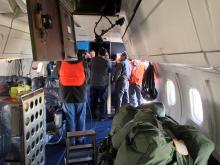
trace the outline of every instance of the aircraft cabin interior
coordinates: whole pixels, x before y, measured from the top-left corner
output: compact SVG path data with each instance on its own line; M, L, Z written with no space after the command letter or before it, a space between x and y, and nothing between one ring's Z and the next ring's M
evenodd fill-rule
M0 165L65 165L69 164L90 165L220 165L220 35L220 0L214 0L0 0Z

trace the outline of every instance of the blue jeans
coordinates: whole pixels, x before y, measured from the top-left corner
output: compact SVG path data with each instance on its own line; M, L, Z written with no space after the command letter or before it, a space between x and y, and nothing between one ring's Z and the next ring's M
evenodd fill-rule
M66 117L67 122L66 124L67 128L66 128L68 132L81 131L87 130L86 129L86 102L82 102L84 103L63 103L63 107ZM75 144L75 140L73 139L71 139L71 143L74 144Z
M91 105L90 94L90 86L88 83L86 86L86 99L87 113L89 110L89 114L91 112L90 103Z
M138 105L142 104L143 100L141 99L143 99L141 93L141 85L134 84L130 84L129 87L129 94L130 104L134 106L140 106Z
M106 117L107 111L107 86L91 86L90 90L91 102L91 109L93 116L93 117L97 117L95 115L95 111L97 107L98 103L99 100L98 112L99 110L99 114L100 116L98 117L102 118Z

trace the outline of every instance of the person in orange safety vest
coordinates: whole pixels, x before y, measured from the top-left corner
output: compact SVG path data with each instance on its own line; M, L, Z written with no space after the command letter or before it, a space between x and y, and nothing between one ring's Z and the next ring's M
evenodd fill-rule
M129 82L129 103L134 106L138 106L138 105L142 104L143 100L141 93L141 89L142 81L145 69L146 69L145 63L136 60L132 60L130 64L131 64L131 74Z
M59 73L60 89L60 93L61 99L63 103L63 109L66 117L67 123L67 132L80 131L84 131L86 128L86 84L88 77L87 69L86 67L86 63L81 59L78 60L66 61L64 61L58 62ZM83 138L79 139L71 139L71 143L74 144L78 142L83 144Z

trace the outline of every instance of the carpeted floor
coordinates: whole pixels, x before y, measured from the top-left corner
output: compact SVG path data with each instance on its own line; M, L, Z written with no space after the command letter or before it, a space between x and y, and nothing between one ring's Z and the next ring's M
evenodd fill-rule
M51 145L46 145L46 165L63 165L65 164L64 160L65 150L65 141L61 141L59 144ZM100 142L107 137L109 132L111 128L112 121L113 120L109 119L102 121L93 121L92 123L90 119L88 119L86 125L87 129L91 129L96 131L96 141L98 146Z

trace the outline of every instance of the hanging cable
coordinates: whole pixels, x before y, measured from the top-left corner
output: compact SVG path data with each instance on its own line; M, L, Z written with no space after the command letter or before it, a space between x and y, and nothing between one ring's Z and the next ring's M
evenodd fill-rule
M103 42L102 36L108 32L112 29L117 25L118 25L122 26L125 20L124 17L120 18L117 20L116 20L114 24L112 23L110 19L105 16L104 17L108 20L111 25L110 27L101 31L101 34L98 34L96 31L96 29L101 20L102 20L103 16L101 16L96 24L94 28L95 40L99 45L100 47Z
M60 136L58 140L54 142L49 142L45 145L54 145L59 143L62 139L64 131L63 125L62 124L61 132Z
M95 36L99 36L98 35L96 31L96 29L101 20L103 16L101 16L98 21L98 23L97 21L94 28L94 32Z
M109 22L112 26L113 24L110 19L106 16L104 16Z

